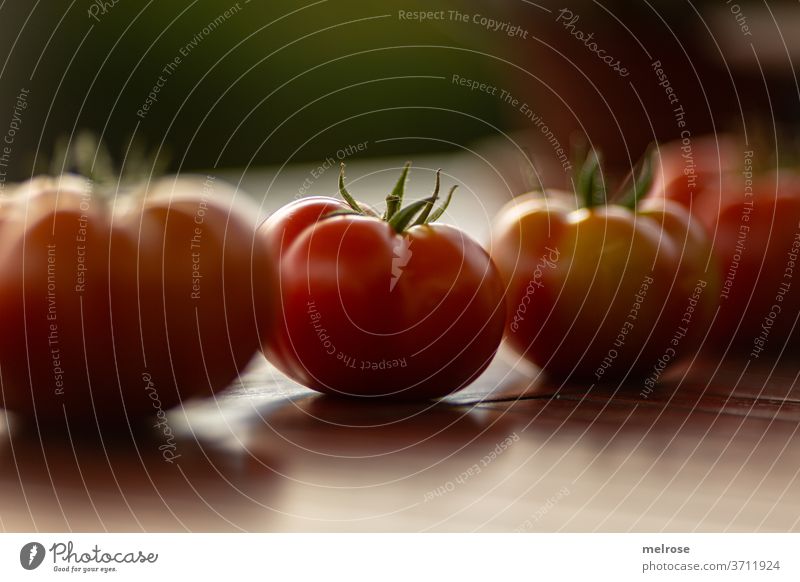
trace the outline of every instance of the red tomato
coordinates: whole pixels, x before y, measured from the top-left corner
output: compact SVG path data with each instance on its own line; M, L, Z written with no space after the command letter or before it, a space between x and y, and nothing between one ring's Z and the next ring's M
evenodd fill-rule
M692 208L701 197L704 205L707 201L708 195L699 196L699 193L720 192L724 176L737 168L739 164L736 141L732 136L724 135L689 138L661 145L656 150L655 175L648 197L665 198L679 203L688 208Z
M282 314L274 329L266 329L263 349L268 359L295 381L321 392L352 396L418 399L439 398L467 386L486 368L498 348L504 325L503 287L497 273L486 252L473 239L454 227L433 223L444 207L430 214L437 195L400 209L407 168L387 202L386 220L378 217L351 198L340 180L340 189L347 202L317 197L292 202L268 219L260 229L266 240L280 255L280 293L276 311ZM351 213L332 217L331 211Z
M704 333L714 301L717 274L708 264L709 246L700 226L691 224L689 213L674 202L649 200L639 204L635 211L620 205L597 205L594 200L595 166L583 195L587 207L577 209L561 202L528 195L511 202L499 214L493 234L492 256L507 285L508 325L506 335L509 345L555 378L586 382L601 382L640 377L658 378L665 367L697 347Z
M655 185L650 194L654 198L665 197L682 203L704 227L713 244L713 252L721 272L720 292L717 297L719 310L711 328L712 346L719 350L727 350L757 358L764 352L775 352L800 339L795 318L800 308L800 293L793 284L800 219L800 177L790 171L780 170L775 174L760 175L754 168L754 153L745 147L736 147L735 140L728 136L718 139L710 137L693 141L690 158L682 157L681 144L668 144L661 149L665 177ZM690 189L690 178L681 174L681 169L689 162L696 162L696 176Z
M800 312L800 276L798 258L800 251L800 179L785 172L779 179L769 176L756 177L750 182L740 176L732 176L727 180L728 189L718 214L702 215L714 237L714 252L721 266L722 283L719 298L719 313L712 330L716 346L721 349L731 347L756 359L764 352L778 352L789 342L795 345L800 338L797 317Z
M38 178L17 188L4 202L0 217L0 313L4 328L0 338L0 369L2 373L2 406L37 420L67 419L73 423L114 424L123 429L126 418L155 415L163 420L166 411L188 397L210 395L229 384L258 350L256 315L267 321L269 313L253 304L253 294L270 296L269 264L261 245L253 245L255 225L235 203L228 187L199 179L163 179L146 191L110 204L91 190L91 184L82 178L67 176L58 179Z

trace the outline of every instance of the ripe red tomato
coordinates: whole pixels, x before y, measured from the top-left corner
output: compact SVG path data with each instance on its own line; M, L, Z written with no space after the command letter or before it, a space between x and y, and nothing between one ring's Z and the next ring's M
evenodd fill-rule
M707 213L702 215L714 237L714 252L721 267L721 288L719 296L719 312L712 330L715 346L758 358L765 352L777 352L785 348L787 343L797 344L800 339L797 316L800 311L800 261L800 178L785 171L777 180L774 176L756 176L751 179L736 174L726 179L727 191L720 203L719 213ZM713 199L712 193L703 193L706 198Z
M711 312L717 273L708 264L709 246L700 226L691 223L688 212L673 202L650 200L636 205L647 177L639 176L638 187L627 195L629 206L599 204L596 195L598 160L592 155L579 180L579 192L586 205L577 209L558 200L528 195L512 201L499 214L493 233L492 256L507 285L508 327L505 335L509 345L555 378L586 382L614 381L628 377L648 377L654 382L666 366L698 346Z
M664 144L658 147L654 167L654 180L647 197L668 198L688 208L698 204L704 205L704 210L698 214L703 214L709 210L714 211L709 204L709 193L714 191L718 194L723 191L723 177L736 169L739 163L736 140L730 135L721 134L714 136L695 137Z
M800 294L793 282L800 232L800 176L785 170L763 174L754 169L754 152L748 147L738 147L730 135L719 138L709 137L696 140L687 152L681 152L681 144L668 144L661 149L664 172L649 194L651 198L663 197L680 202L705 229L713 244L713 253L720 268L720 292L717 296L718 311L710 331L711 347L757 358L764 352L778 352L788 343L800 343L795 319L800 307ZM695 164L696 179L684 176L680 170L688 164Z
M38 178L22 185L4 199L0 219L0 311L4 331L0 336L0 370L2 374L2 406L25 416L49 421L67 418L71 423L114 424L123 429L125 419L153 415L163 419L167 409L192 396L207 396L228 385L259 349L256 316L268 321L269 312L253 303L254 293L268 297L271 292L267 255L254 242L255 225L234 201L230 188L209 179L162 179L146 191L109 203L92 190L92 185L82 177L66 176L58 179Z
M274 328L265 329L264 353L273 364L297 382L321 392L351 396L408 399L438 398L467 386L486 368L499 346L504 326L503 288L495 267L479 244L457 228L434 222L442 213L454 189L443 206L433 211L440 183L432 197L401 208L405 181L408 165L389 198L383 219L351 198L340 176L340 190L345 201L316 197L291 202L268 219L260 229L270 247L280 255L280 291L275 311L281 314Z

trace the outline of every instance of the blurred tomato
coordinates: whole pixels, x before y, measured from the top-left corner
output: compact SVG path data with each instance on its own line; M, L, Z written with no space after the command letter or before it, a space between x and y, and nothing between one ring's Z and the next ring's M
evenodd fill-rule
M794 171L783 169L760 172L754 150L738 143L730 136L696 138L688 144L672 143L660 148L663 170L649 196L653 198L666 198L680 202L705 229L712 243L714 256L721 269L720 293L717 298L719 310L711 330L714 348L757 358L764 352L780 351L788 342L796 343L796 316L800 309L800 293L793 284L800 232L800 178Z
M713 247L721 267L722 280L717 321L712 329L716 346L721 349L730 347L757 359L764 352L775 352L784 348L787 342L797 343L798 315L800 311L800 290L798 254L800 250L800 179L792 173L784 172L779 176L730 176L726 182L728 189L717 215L704 216L705 221L711 218L708 227L714 238Z
M733 136L721 134L716 136L688 137L684 139L657 146L654 164L654 180L647 196L672 200L681 204L687 208L692 208L702 197L701 203L714 214L711 198L715 192L718 198L724 190L722 177L739 168L742 162L741 150Z
M623 378L659 375L665 367L699 345L713 308L717 274L709 260L709 244L700 226L691 223L688 212L674 201L650 199L637 204L638 191L629 192L627 205L599 203L593 191L597 179L590 163L590 177L580 180L584 207L577 209L561 200L528 195L512 201L499 214L493 233L492 256L507 284L508 321L506 339L514 349L554 377L585 382L615 381Z
M154 415L163 419L166 410L192 396L207 396L228 385L258 349L256 317L268 319L270 314L252 302L253 294L268 298L271 292L268 262L261 245L254 245L254 213L242 211L228 186L199 178L162 179L146 190L108 203L84 178L65 176L57 179L38 178L22 185L4 199L0 219L0 317L4 327L0 339L0 370L2 374L2 406L26 416L49 421L67 418L72 424L112 424L124 429L126 419Z

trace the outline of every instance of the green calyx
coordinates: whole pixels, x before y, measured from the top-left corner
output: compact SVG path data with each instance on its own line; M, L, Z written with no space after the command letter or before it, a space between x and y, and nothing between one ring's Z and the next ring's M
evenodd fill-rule
M53 176L57 176L67 173L74 173L90 179L96 186L95 190L107 194L114 194L121 186L132 187L165 174L170 157L162 150L158 152L149 151L145 143L131 137L126 150L120 153L121 163L117 164L107 143L103 142L99 136L88 130L82 130L73 135L63 135L57 139L51 156L44 156L46 165L37 167L37 171L46 172Z
M606 203L606 193L602 177L600 156L595 150L591 150L587 156L576 177L576 189L579 200L582 202L584 207L590 208Z
M401 175L392 191L386 198L386 210L381 218L388 223L399 234L409 228L434 222L442 216L450 204L457 185L451 188L444 202L434 209L435 204L439 199L441 170L437 170L433 194L429 197L412 203L403 208L404 191L411 165L410 161L404 165ZM349 206L351 210L337 211L331 215L358 215L378 217L371 209L361 207L347 190L344 183L345 164L341 163L339 179L339 191L342 198Z
M591 208L609 203L602 173L602 161L598 152L591 150L577 173L575 180L576 193L584 208ZM652 185L654 176L653 167L653 154L652 149L648 149L639 165L638 171L634 168L612 201L616 205L635 210L640 199L648 192Z

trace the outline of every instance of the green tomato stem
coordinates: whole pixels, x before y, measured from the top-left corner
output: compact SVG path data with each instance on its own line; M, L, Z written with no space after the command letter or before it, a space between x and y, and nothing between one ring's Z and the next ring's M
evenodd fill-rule
M449 206L452 199L454 193L458 187L458 185L453 185L449 191L444 203L431 214L427 221L428 224L436 221L442 216Z
M579 199L582 200L584 208L592 208L598 204L597 185L597 176L600 166L600 158L596 151L592 150L587 157L578 174L576 188Z
M340 167L340 171L338 183L339 187L339 192L341 196L350 207L356 212L363 215L365 212L356 201L349 193L345 187L344 183L345 171L345 165L343 162Z
M633 176L633 183L630 189L624 193L620 199L619 204L634 211L638 205L639 200L648 192L652 185L654 176L653 149L649 148L641 163L641 168L637 177L635 172Z
M426 205L413 225L416 226L425 224L428 220L432 209L438 197L440 189L440 177L441 169L438 169L436 173L434 191L430 199L429 197L430 202Z
M405 186L408 174L411 166L411 162L407 162L404 167L400 177L393 190L386 199L386 209L385 220L391 220L393 217L401 208L404 195Z
M428 205L432 205L435 199L434 196L426 199L417 201L397 211L394 215L388 222L396 232L400 233L404 231L418 214L420 212Z
M575 176L575 185L576 193L584 208L590 209L600 205L609 204L602 178L602 161L600 156L595 150L591 150ZM618 192L613 198L614 204L635 211L639 201L652 187L654 176L654 149L652 145L642 158L640 170L631 172ZM630 186L623 190L629 181L633 182Z
M401 176L391 194L386 198L387 208L382 218L399 234L411 226L418 226L428 224L437 220L441 217L448 207L451 201L457 185L451 188L443 204L434 210L434 206L439 199L439 195L441 184L441 169L437 170L433 194L428 198L414 202L403 208L402 203L405 185L411 164L409 161L404 166ZM339 192L350 208L334 211L325 216L333 216L356 215L381 218L368 207L362 208L350 194L344 184L344 175L345 165L341 164L339 179Z

